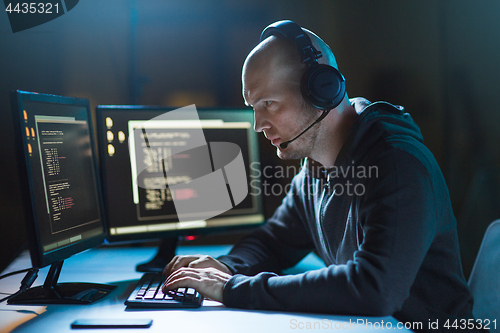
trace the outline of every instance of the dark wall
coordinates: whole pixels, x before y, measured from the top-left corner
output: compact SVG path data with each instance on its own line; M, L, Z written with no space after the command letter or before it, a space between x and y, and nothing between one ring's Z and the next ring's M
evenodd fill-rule
M5 13L0 14L0 124L2 163L0 182L0 270L25 240L16 185L12 130L8 92L17 89L88 98L92 108L100 104L153 104L182 106L195 103L199 106L242 106L240 71L246 55L257 43L260 32L267 24L280 19L292 19L320 35L331 47L346 78L349 97L364 96L372 100L384 100L403 105L421 127L426 144L435 155L447 179L458 224L464 267L468 275L486 225L499 216L499 133L500 116L494 99L500 90L500 81L496 78L500 72L500 21L496 18L500 5L496 0L468 1L446 0L403 1L394 0L322 1L187 1L179 2L161 1L85 0L59 19L13 35ZM262 141L264 163L281 163L268 143ZM282 197L268 196L266 214L270 215ZM287 182L282 177L269 178L270 184ZM293 161L284 165L297 165Z

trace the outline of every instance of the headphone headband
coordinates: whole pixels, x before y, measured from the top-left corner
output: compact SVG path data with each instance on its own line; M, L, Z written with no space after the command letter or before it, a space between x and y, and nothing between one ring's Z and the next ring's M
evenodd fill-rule
M289 20L282 20L271 24L264 29L260 37L260 41L264 40L268 37L272 35L285 37L295 43L303 61L301 62L308 64L317 63L318 58L322 57L322 53L315 48L306 32L298 25L294 22Z

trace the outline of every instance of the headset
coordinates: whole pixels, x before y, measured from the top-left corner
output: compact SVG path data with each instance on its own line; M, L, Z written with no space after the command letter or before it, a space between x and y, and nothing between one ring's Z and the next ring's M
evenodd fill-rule
M303 97L310 105L319 110L328 111L338 106L345 96L345 78L337 69L331 66L317 63L317 59L322 57L322 53L315 48L312 43L310 38L302 28L294 22L289 20L283 20L271 24L263 30L260 37L261 42L271 35L280 36L292 41L296 46L300 54L303 63L308 65L308 68L301 78L301 92Z

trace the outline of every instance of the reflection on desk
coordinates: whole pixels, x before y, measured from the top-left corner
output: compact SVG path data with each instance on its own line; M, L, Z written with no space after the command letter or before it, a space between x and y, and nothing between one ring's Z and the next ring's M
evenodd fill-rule
M70 324L77 319L104 318L113 318L118 321L122 318L147 318L153 320L153 325L147 330L153 332L266 332L347 330L351 329L360 332L385 329L405 331L401 323L391 317L362 317L265 311L230 309L217 302L205 300L203 306L197 309L144 310L126 310L124 302L142 274L135 271L136 264L150 259L157 249L148 247L100 247L76 255L64 261L59 282L91 282L112 284L118 286L112 293L102 300L90 305L15 306L4 303L0 304L0 333L15 332L47 332L54 333L71 331ZM230 246L182 246L178 248L178 254L207 254L215 257L229 252ZM315 254L310 254L296 266L286 271L287 275L324 267L323 263ZM0 298L18 291L23 274L0 280ZM23 252L2 274L31 267L29 252ZM41 269L34 286L42 284L48 271L48 267ZM122 329L127 333L132 329Z

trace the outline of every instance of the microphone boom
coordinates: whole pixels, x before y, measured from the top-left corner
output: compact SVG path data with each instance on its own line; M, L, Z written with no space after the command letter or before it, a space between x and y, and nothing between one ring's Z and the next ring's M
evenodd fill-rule
M279 145L281 149L286 149L290 143L291 143L301 136L316 124L318 123L326 117L331 110L332 109L324 111L323 111L322 115L313 123L298 135L292 139L284 142Z

